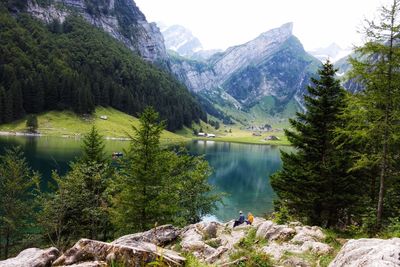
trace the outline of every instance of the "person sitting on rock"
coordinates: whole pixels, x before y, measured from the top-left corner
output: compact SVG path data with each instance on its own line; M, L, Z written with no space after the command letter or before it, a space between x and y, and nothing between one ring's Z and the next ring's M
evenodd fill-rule
M239 219L240 220L235 220L233 227L235 227L239 225L244 223L245 221L245 217L242 212L241 210L239 213L240 214Z
M254 220L254 215L253 217L252 213L249 212L247 218L246 222L248 225L252 225L252 224Z

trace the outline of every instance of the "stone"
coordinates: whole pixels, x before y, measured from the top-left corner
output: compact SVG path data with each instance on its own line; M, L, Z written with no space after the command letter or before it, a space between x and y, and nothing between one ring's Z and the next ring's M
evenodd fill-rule
M310 267L311 265L303 260L304 259L294 258L289 258L282 262L283 266L288 267Z
M260 224L256 233L256 237L265 239L268 232L273 226L275 224L271 221L267 221Z
M130 246L128 245L132 244L136 244L137 241L152 243L159 246L164 246L169 244L175 240L180 234L180 229L175 227L171 225L163 225L150 230L145 232L139 233L123 236L119 238L112 242L112 244L117 244Z
M123 262L125 266L141 266L149 263L161 258L163 263L169 266L182 266L186 260L176 252L158 247L155 245L150 243L138 241L134 244L132 243L128 246L124 245L107 243L88 239L81 239L71 248L67 251L53 263L53 266L58 266L69 265L87 262L88 265L95 261L103 262L112 258L117 262Z
M307 235L313 237L317 240L321 241L325 239L325 234L323 233L321 228L316 226L297 226L295 227L296 233L301 234Z
M324 243L311 241L307 241L301 246L301 250L305 251L309 250L313 253L319 255L324 255L329 253L333 251L333 248L330 246Z
M227 247L221 246L216 249L216 250L212 255L205 259L205 262L211 264L217 261L217 260L222 257L220 256L229 250Z
M206 239L215 238L216 238L218 227L218 223L216 222L210 222L204 227L203 232Z
M388 267L396 267L400 266L400 238L393 238L388 240L378 239L366 239L350 240L344 245L335 258L330 264L329 267L377 267L383 266Z
M16 257L5 260L0 262L0 267L46 267L51 265L58 257L60 253L58 249L54 247L50 247L52 248L45 249L33 248L29 248L20 252Z

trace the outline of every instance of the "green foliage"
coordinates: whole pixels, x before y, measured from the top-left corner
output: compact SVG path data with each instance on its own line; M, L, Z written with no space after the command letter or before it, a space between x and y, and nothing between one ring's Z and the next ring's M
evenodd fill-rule
M211 265L200 262L193 254L189 253L187 254L184 255L184 256L186 259L185 267L212 267L215 265Z
M26 127L27 127L29 132L34 133L35 133L38 127L38 121L37 116L33 115L29 115L26 122Z
M83 147L82 145L83 154L81 158L82 161L88 164L93 162L100 163L105 163L106 161L105 150L104 152L105 147L104 143L103 138L99 133L96 127L93 125L91 129L85 136L83 140Z
M364 173L364 182L367 186L364 192L365 206L371 208L376 207L375 215L371 214L370 209L366 210L364 217L369 218L364 224L369 228L368 232L380 230L390 217L398 217L400 213L399 174L400 167L398 161L399 156L400 108L400 31L399 23L400 13L400 1L394 0L389 4L381 8L377 21L366 21L365 34L366 44L356 49L357 57L350 60L353 69L351 77L355 79L364 87L363 91L354 95L348 99L349 104L342 117L346 122L346 126L339 129L342 143L352 148L353 169Z
M163 150L160 146L160 135L165 125L159 121L159 115L151 108L147 108L140 117L140 126L135 129L136 134L132 137L131 146L126 158L121 163L121 171L117 180L114 185L116 194L113 200L113 221L119 232L124 233L147 230L151 228L156 224L174 223L180 225L197 222L201 216L210 212L214 207L214 202L220 198L209 193L212 188L206 181L211 172L207 162L201 158L188 155L184 150L173 151L169 150Z
M13 254L20 249L21 241L29 234L28 230L33 222L32 219L35 207L32 204L34 196L32 188L39 183L39 175L31 171L27 164L24 156L20 148L16 147L9 150L5 150L5 154L0 157L0 258L8 258L12 252Z
M289 213L299 219L313 225L323 225L329 227L335 226L346 220L346 215L355 213L355 207L359 202L358 194L362 188L360 181L348 171L350 167L349 153L345 150L337 148L334 143L336 127L340 126L342 122L338 116L344 107L345 92L335 78L335 70L328 60L319 71L319 79L312 79L314 86L308 88L309 95L305 96L306 113L297 113L297 118L289 120L294 131L286 130L285 133L288 139L298 150L294 153L282 153L283 169L271 177L271 184L278 196L280 204L276 207L288 210L282 210L281 214Z
M38 218L42 229L45 235L53 245L59 248L64 248L82 237L87 237L93 239L106 240L111 228L108 211L109 204L107 191L110 181L113 176L113 171L104 156L104 148L102 137L97 132L96 128L92 127L91 131L84 137L83 144L83 154L80 160L71 164L71 169L64 177L60 177L57 173L53 173L53 179L56 183L57 187L56 191L42 194L39 200L41 207Z
M9 122L23 117L26 113L30 114L55 109L62 110L69 109L81 114L91 114L96 106L110 106L132 115L142 112L145 107L149 105L156 107L161 117L167 121L167 129L172 130L180 129L184 125L190 126L192 121L197 122L201 119L206 120L206 115L185 87L169 74L150 64L145 62L120 43L104 32L88 24L83 18L71 15L62 23L55 21L46 26L40 22L23 13L13 16L5 9L0 9L0 16L0 92L0 108L4 110L0 115L0 122ZM103 12L97 2L87 0L88 4L93 4L94 12ZM107 6L108 1L104 0L102 5Z

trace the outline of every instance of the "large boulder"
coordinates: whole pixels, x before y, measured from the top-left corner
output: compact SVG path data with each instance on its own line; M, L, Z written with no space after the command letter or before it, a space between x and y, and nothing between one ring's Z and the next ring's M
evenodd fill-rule
M264 223L260 224L256 233L256 237L259 238L266 239L269 241L279 240L284 241L292 238L296 233L296 231L292 228L285 225L278 225L274 223L271 221L265 221Z
M387 240L377 239L367 239L349 240L342 248L336 257L328 267L378 267L382 266L389 267L396 267L400 266L400 237Z
M15 258L11 258L0 262L0 267L43 267L50 266L58 257L60 253L56 247L52 247L47 249L31 248L24 250L18 254Z
M123 263L124 266L131 267L142 266L160 259L165 264L169 266L182 266L186 260L175 252L170 250L164 249L150 243L138 241L135 243L132 242L129 246L125 245L108 243L86 239L80 239L73 247L68 250L52 264L55 266L71 265L86 262L91 265L95 261L111 263L112 262ZM92 266L90 265L80 265L83 266Z
M112 244L126 245L128 246L132 244L136 244L137 241L152 243L159 246L164 246L174 241L178 237L180 233L180 229L175 227L171 225L163 225L150 230L145 232L127 235L123 236L112 242Z

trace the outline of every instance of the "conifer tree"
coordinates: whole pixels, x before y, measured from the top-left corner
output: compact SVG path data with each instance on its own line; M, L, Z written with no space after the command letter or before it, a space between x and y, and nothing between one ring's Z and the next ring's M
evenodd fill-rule
M340 126L341 122L338 116L344 106L345 91L341 87L339 81L335 79L335 69L328 60L318 72L320 79L311 79L314 85L308 87L309 94L304 97L306 109L306 113L297 113L297 118L289 120L293 130L285 130L286 136L296 149L295 153L288 153L282 152L283 169L271 177L271 184L279 198L279 205L288 208L291 214L308 223L330 227L336 225L357 201L357 183L355 178L346 172L350 167L347 152L336 148L333 142L335 138L335 128Z
M379 16L376 21L366 21L364 32L366 44L355 49L359 56L350 60L353 68L351 76L363 85L364 90L353 97L350 101L351 105L347 108L345 116L349 123L341 132L355 143L360 144L353 154L357 160L353 167L367 170L373 168L378 170L372 181L372 186L378 185L373 190L377 195L371 199L376 200L376 221L375 230L380 230L384 217L393 216L399 216L399 212L390 213L400 207L385 206L387 190L391 191L398 181L399 172L398 159L400 155L399 151L400 115L400 7L400 0L392 0L390 5L381 7ZM398 193L390 197L400 199L400 194ZM386 216L384 208L387 212Z
M5 154L0 157L0 258L8 258L12 248L18 245L25 236L32 220L34 209L32 202L33 197L32 188L39 183L39 176L31 171L20 148L16 147L5 151Z
M39 220L45 234L50 240L52 244L58 247L64 247L82 237L88 237L93 239L106 240L110 231L111 225L108 212L109 201L106 190L108 189L109 183L114 174L113 170L105 157L103 138L98 132L95 126L85 135L82 146L83 152L81 157L78 161L71 164L71 169L63 178L54 172L53 177L58 187L55 192L43 194L41 199L42 209L39 216Z
M151 108L146 108L140 117L140 127L134 128L135 134L132 138L130 150L128 151L127 158L122 161L119 175L114 185L116 192L113 200L112 217L117 230L121 233L125 233L148 230L153 227L156 223L161 224L171 223L183 226L187 224L196 222L204 215L212 211L215 207L215 202L221 200L219 195L209 193L212 189L207 180L211 172L209 165L204 159L188 155L184 150L175 151L161 148L160 143L160 136L165 126L163 122L159 122L159 115Z
M85 136L83 140L83 145L82 147L83 151L82 155L81 160L86 163L104 163L106 162L104 149L105 149L103 138L99 133L95 125L93 125L91 129Z

